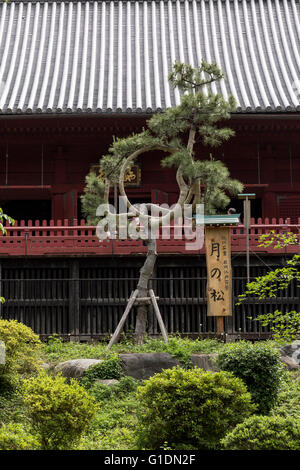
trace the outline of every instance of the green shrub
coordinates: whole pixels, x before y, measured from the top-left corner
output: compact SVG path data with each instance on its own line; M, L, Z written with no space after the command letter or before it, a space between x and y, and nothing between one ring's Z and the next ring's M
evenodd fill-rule
M65 449L72 448L77 442L88 425L95 413L96 409L93 398L74 379L67 383L66 379L61 376L52 377L48 376L45 372L41 372L38 377L24 380L23 387L23 393L24 401L33 428L40 436L42 448L46 450L49 449Z
M137 422L136 413L137 404L135 394L135 392L129 393L122 397L114 397L110 400L106 400L101 403L101 411L95 416L80 442L77 449L82 450L136 450L135 434ZM110 387L105 388L110 390Z
M137 397L139 405L137 437L138 447L149 449L157 449L165 445L165 443L176 449L193 447L199 449L217 449L220 439L225 436L226 432L251 414L255 408L251 401L251 397L242 381L227 372L210 373L197 368L187 370L177 367L172 369L167 369L145 381L143 386L138 388Z
M286 381L284 381L283 385L279 394L277 402L271 413L274 416L289 417L297 419L300 423L300 378L293 379L292 377L288 377Z
M100 383L94 383L89 389L89 393L94 397L96 401L114 401L123 398L127 396L133 392L135 392L139 384L139 381L129 376L121 378L119 383L113 384L108 386Z
M41 342L36 334L27 326L14 320L8 320L0 319L0 340L5 343L6 353L6 361L5 365L0 366L0 374L6 375L17 372L22 373L29 373L38 369L40 363L39 360L41 349Z
M21 424L10 423L3 425L0 429L0 450L37 450L39 447L39 443L36 437L31 434L27 431L24 428Z
M86 389L90 388L94 382L98 379L102 380L109 379L114 379L118 380L124 375L122 367L120 358L117 356L113 356L106 360L101 363L95 365L88 368L81 379L81 383Z
M227 344L226 347L219 351L217 362L218 367L222 370L231 372L237 377L243 380L251 394L253 400L258 406L257 412L261 414L268 414L276 402L282 381L285 374L278 350L276 350L272 344L265 342L259 342L254 344L245 341L241 341L237 343Z
M252 416L240 424L222 440L222 444L225 449L232 450L300 450L300 424L299 420L292 418L285 418L277 416Z
M24 424L28 421L27 418L25 409L23 399L21 395L18 390L19 389L15 389L9 393L2 395L0 393L0 426L4 424L8 424L11 422L21 422Z

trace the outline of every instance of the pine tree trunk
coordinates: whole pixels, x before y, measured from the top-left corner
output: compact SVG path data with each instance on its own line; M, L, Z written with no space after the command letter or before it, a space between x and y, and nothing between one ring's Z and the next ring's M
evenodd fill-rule
M148 285L153 273L157 257L156 246L156 239L151 239L144 241L147 245L148 249L147 256L145 262L140 271L140 275L138 284L137 288L138 292L137 298L147 297L148 293ZM138 306L137 310L137 314L135 332L135 339L137 344L143 344L147 326L148 305L143 304Z

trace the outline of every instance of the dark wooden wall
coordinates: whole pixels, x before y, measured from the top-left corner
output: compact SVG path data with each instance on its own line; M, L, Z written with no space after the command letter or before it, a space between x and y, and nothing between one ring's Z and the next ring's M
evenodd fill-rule
M142 257L122 257L108 258L103 257L94 259L80 258L56 259L55 258L4 260L1 267L1 293L7 300L1 308L2 318L16 319L31 327L44 338L52 334L56 333L66 338L76 336L82 340L99 339L114 331L119 321L131 292L135 288L140 266L143 261ZM167 257L161 256L158 260L156 271L152 284L155 292L160 298L159 304L165 325L169 333L189 334L193 336L214 336L216 329L215 319L206 315L205 295L206 285L206 271L204 257ZM263 338L268 334L268 330L260 327L258 323L249 319L260 313L267 313L276 309L300 310L300 288L293 284L277 298L270 301L258 301L253 299L244 305L234 307L233 317L225 320L227 335L251 338ZM238 294L242 293L246 283L245 255L233 255L233 295L235 303ZM281 256L251 259L251 277L258 276L277 266L281 266L284 260ZM150 310L148 330L152 336L160 333L155 317ZM134 330L136 312L132 311L126 323L125 331Z

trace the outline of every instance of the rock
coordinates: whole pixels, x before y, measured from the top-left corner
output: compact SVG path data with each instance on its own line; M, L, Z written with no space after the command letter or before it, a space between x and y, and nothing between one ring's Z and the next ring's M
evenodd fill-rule
M279 349L280 352L282 357L288 357L292 358L294 362L296 362L299 366L300 362L300 340L297 340L290 344L287 344L283 346Z
M77 359L73 360L69 360L58 364L54 369L55 373L61 372L63 376L73 378L80 378L89 367L99 364L103 362L103 360L93 359Z
M109 386L114 385L119 383L119 380L113 379L98 379L94 382L104 385Z
M160 372L164 369L169 369L181 364L180 362L167 353L127 353L125 354L121 354L119 355L122 362L122 366L125 374L139 380L144 380L149 378L155 374Z
M217 371L218 369L214 361L217 357L217 353L205 354L199 354L195 353L191 355L191 360L193 364L193 365L206 371Z
M298 363L291 357L281 354L281 360L285 366L286 366L288 370L298 370L300 367Z

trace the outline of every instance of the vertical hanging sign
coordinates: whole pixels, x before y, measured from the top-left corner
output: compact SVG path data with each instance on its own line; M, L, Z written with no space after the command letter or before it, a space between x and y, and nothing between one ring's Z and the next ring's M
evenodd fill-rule
M230 227L220 227L212 226L206 228L205 238L207 271L207 316L232 316L232 281L231 258Z

